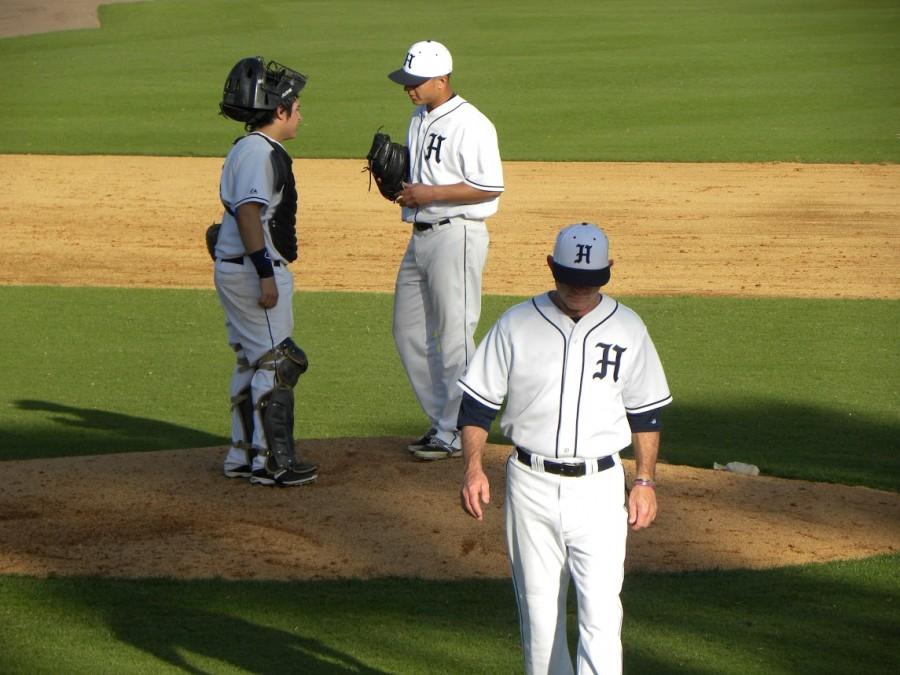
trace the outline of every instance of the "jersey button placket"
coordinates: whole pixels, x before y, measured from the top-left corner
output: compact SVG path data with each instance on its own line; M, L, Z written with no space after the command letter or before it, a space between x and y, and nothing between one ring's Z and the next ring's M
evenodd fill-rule
M564 458L572 457L575 438L577 431L576 424L579 384L576 379L581 370L580 366L581 356L573 331L567 339L566 360L562 382L563 390L560 413L561 418L559 442L558 448L559 457Z

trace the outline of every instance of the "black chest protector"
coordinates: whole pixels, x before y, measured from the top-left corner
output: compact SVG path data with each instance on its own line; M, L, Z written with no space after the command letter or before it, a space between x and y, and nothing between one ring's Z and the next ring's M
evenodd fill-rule
M272 148L272 152L270 156L274 172L274 184L273 193L282 192L282 198L268 224L273 244L284 259L293 263L298 257L298 242L296 234L296 214L298 203L298 196L295 180L292 169L292 159L281 145L273 141L263 134L257 134L269 143ZM226 209L235 218L236 214L226 205ZM236 144L246 136L236 139Z

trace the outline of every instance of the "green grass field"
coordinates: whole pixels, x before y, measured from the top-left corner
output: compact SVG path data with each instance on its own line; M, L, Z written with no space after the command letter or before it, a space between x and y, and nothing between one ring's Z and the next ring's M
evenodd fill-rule
M534 0L426 4L350 1L155 0L100 7L103 29L0 39L0 153L222 155L239 129L215 114L225 74L239 57L260 53L310 74L298 151L302 157L362 157L377 126L402 135L410 109L405 97L386 78L410 43L428 36L446 42L455 55L454 86L495 120L505 160L898 162L900 7L894 0L690 0L682 3L573 0L560 6ZM515 602L506 580L445 583L398 579L272 583L0 576L0 673L239 673L512 673L521 671ZM676 402L666 416L662 456L668 461L705 467L734 459L757 463L766 474L900 490L900 394L895 346L900 316L898 302L686 298L623 298L646 319L665 363ZM224 391L231 365L215 295L207 291L88 289L0 286L0 472L9 460L221 444L226 432ZM893 673L900 662L900 555L774 570L628 575L623 593L627 673ZM298 433L305 438L418 434L423 424L390 341L389 295L303 293L296 295L297 336L313 363L299 386ZM514 298L486 297L481 332ZM14 214L0 212L1 227L15 227Z
M895 379L882 377L895 366L894 341L900 330L900 301L751 300L687 298L621 298L644 316L665 365L676 403L665 415L664 460L711 469L712 462L743 461L759 465L765 474L900 490L900 462L896 440L900 435L900 398ZM0 287L4 315L17 320L0 325L0 339L6 346L8 365L0 375L0 421L8 440L0 459L198 447L225 443L227 430L221 392L226 388L234 357L223 340L223 317L213 291L88 289L36 287ZM424 423L396 354L390 332L392 296L385 294L307 293L295 295L296 339L306 350L312 365L298 388L298 436L304 438L355 436L415 436ZM489 296L485 303L479 335L517 298Z
M0 616L4 626L0 673L119 673L366 673L521 673L517 619L511 586L506 580L445 582L392 579L283 583L62 578L42 580L0 576ZM727 675L893 673L900 654L897 642L899 590L898 555L863 560L756 572L738 571L671 574L639 574L627 576L622 596L628 617L622 632L627 674L713 673ZM574 634L574 598L570 598L570 634Z
M400 64L407 46L427 35L442 39L454 53L454 86L495 120L505 160L548 160L896 162L900 156L896 122L900 93L900 8L894 0L688 0L683 2L570 0L561 6L537 0L489 2L450 1L437 4L358 0L322 2L190 0L158 0L101 7L103 28L0 40L6 83L0 90L0 151L75 154L221 155L237 133L237 125L216 116L226 73L239 58L259 53L297 68L311 77L303 98L302 156L360 158L367 152L373 131L382 124L390 134L403 134L410 109L404 93L385 76Z

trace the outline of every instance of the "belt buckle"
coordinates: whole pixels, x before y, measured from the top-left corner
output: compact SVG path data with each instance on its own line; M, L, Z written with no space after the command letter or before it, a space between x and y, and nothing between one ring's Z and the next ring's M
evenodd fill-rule
M585 475L585 468L583 464L577 464L561 462L556 465L559 467L560 475L568 477L579 477Z

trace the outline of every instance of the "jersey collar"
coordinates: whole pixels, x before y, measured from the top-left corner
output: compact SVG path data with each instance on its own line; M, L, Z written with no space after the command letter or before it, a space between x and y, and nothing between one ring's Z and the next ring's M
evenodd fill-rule
M592 310L578 320L577 322L560 310L550 297L549 291L535 298L535 303L538 309L558 326L591 325L611 314L618 305L617 301L605 294L601 294L601 300Z
M426 106L422 105L421 108L421 114L424 116L436 116L441 115L453 108L461 104L467 102L461 96L455 93L449 99L439 106L429 112Z

